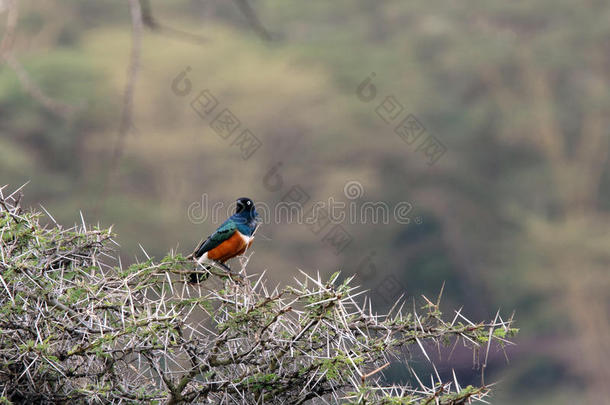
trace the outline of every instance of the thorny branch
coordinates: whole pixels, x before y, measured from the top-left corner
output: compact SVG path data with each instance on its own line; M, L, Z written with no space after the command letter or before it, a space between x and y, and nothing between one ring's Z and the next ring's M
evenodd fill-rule
M490 385L461 387L456 378L445 382L435 371L431 385L423 384L417 375L418 386L384 384L383 370L390 361L409 361L400 355L401 349L412 346L429 359L424 343L463 344L488 356L490 348L507 345L517 330L511 327L512 319L504 322L499 314L490 322L472 323L458 311L451 320L444 319L437 302L427 300L421 312L405 309L404 301L399 302L385 315L376 314L369 299L351 283L351 277L340 283L338 272L325 282L321 277L302 273L291 287L269 289L263 275L249 275L241 268L242 283L214 271L202 284L192 285L185 282L196 264L175 253L156 263L151 259L123 268L115 258L112 231L80 224L67 229L56 224L44 226L39 222L42 214L21 209L17 192L5 197L0 187L0 396L13 402L61 403L66 402L101 402L106 403L159 401L171 404L209 401L213 403L254 404L314 403L321 399L327 403L378 404L461 404L484 399L490 393Z

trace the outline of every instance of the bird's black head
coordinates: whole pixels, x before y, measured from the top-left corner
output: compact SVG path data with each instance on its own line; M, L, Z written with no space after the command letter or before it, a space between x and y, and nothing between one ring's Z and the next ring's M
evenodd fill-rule
M253 201L249 198L244 197L237 199L236 206L236 214L243 213L254 213L255 211L255 207Z

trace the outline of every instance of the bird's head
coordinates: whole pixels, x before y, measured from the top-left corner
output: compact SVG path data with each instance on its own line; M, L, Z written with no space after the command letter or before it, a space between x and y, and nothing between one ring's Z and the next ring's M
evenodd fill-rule
M249 198L243 197L236 200L236 209L235 213L240 214L246 216L250 218L255 218L259 215L255 208L254 202Z

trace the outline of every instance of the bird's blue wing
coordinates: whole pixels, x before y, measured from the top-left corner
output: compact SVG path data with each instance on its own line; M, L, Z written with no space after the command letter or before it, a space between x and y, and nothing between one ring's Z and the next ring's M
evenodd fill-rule
M228 239L233 235L237 228L236 224L230 219L228 219L210 236L199 246L194 255L195 258L199 258L205 253L215 248Z

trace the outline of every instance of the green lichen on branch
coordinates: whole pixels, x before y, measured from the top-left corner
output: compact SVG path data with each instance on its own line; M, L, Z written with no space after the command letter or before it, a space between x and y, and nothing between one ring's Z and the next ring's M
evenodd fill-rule
M423 352L426 343L456 344L459 340L473 349L488 352L491 346L503 348L517 332L510 321L503 321L498 314L492 322L472 323L457 311L452 320L445 319L437 302L428 301L420 310L404 310L404 303L397 303L388 314L378 315L349 277L340 283L338 272L326 280L303 273L293 286L269 289L263 276L248 275L244 266L238 278L224 274L222 270L197 268L193 262L173 253L157 262L149 258L125 268L117 261L112 231L80 224L67 229L57 225L42 226L40 213L22 210L15 195L4 197L0 188L0 396L3 402L77 403L152 402L173 404L209 401L216 403L312 403L318 397L334 403L369 404L460 404L481 399L490 393L487 386L461 388L457 381L434 381L431 386L394 386L384 384L383 367L391 360L408 361L399 356L403 348L412 347ZM205 282L194 287L185 282L194 270L208 276Z

